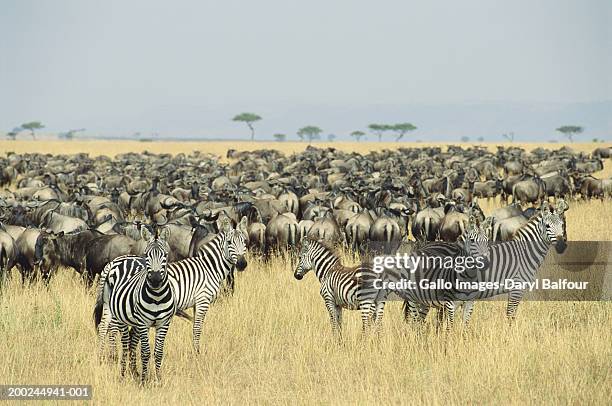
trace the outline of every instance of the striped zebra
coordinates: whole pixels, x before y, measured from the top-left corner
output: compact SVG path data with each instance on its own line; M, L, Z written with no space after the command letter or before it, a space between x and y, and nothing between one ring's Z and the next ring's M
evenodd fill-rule
M484 271L473 274L467 273L463 276L466 280L481 282L493 282L499 288L480 291L461 290L456 292L457 296L475 300L487 298L508 293L508 301L506 315L511 321L515 318L517 308L525 292L526 283L533 283L536 278L536 274L553 244L558 253L563 253L566 247L565 236L565 223L563 219L563 213L567 208L566 202L564 207L551 211L546 204L542 206L540 213L533 217L522 227L518 230L512 240L491 246L487 254L489 265ZM509 280L513 281L512 286L508 287L505 282Z
M174 293L176 307L179 312L194 307L193 338L193 344L195 351L199 353L199 346L203 322L210 306L219 293L222 283L235 268L239 271L243 271L247 265L245 257L247 250L246 244L247 232L247 218L243 217L234 230L228 217L223 217L217 221L219 232L213 239L201 247L196 256L169 264L168 269L168 277Z
M203 322L210 306L219 293L222 284L234 267L240 271L246 269L247 263L244 257L246 253L247 217L243 218L234 230L228 217L224 217L217 220L219 232L212 240L200 247L196 256L169 264L167 269L169 282L173 292L177 315L182 317L189 318L184 311L190 308L194 308L193 326L193 345L195 350L198 354ZM114 326L114 321L107 320L111 325L111 330Z
M473 257L486 255L488 251L489 236L492 219L488 218L480 224L473 218L470 218L468 226L456 243L438 242L430 243L414 252L413 255L432 258L436 257L441 258ZM431 307L425 303L406 300L403 305L404 317L406 321L410 320L423 322ZM455 311L460 305L463 305L463 320L465 324L469 323L473 309L474 301L454 301L454 306ZM441 270L437 271L430 268L429 272L445 272L449 274L445 276L435 276L441 279L449 280L453 280L454 276L449 273L455 273L454 269ZM441 309L438 313L438 321L441 322L444 313Z
M159 379L163 355L164 341L176 308L172 290L168 279L167 262L169 247L166 241L169 229L163 229L160 235L150 233L146 226L141 229L142 236L148 243L142 257L128 255L119 257L107 264L101 275L96 305L94 311L94 318L99 336L100 354L104 352L105 341L112 319L114 328L118 329L121 334L122 351L121 366L121 376L125 375L126 363L129 350L134 344L130 339L129 327L133 328L134 340L139 339L141 345L142 377L143 382L147 380L150 351L148 332L151 327L156 328L154 353L156 374Z
M321 242L315 240L305 239L302 244L299 256L299 261L294 273L296 279L301 280L308 271L313 270L321 283L320 292L329 313L333 333L341 336L342 318L342 309L357 310L361 311L362 327L362 332L366 333L372 322L377 328L381 326L385 304L384 300L377 300L378 291L373 286L373 281L378 278L378 274L374 272L371 266L364 264L354 267L345 267L338 256L328 247Z

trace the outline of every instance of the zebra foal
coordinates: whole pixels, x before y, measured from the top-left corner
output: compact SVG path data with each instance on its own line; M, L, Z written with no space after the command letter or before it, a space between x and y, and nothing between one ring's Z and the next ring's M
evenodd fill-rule
M361 311L362 327L362 333L366 332L370 326L371 321L378 329L382 322L385 300L378 300L378 291L374 287L373 281L379 278L370 265L363 264L355 267L347 267L342 264L340 258L329 248L320 242L315 240L305 239L302 244L299 256L299 261L294 273L296 279L301 280L308 271L313 270L321 284L320 294L328 311L333 333L340 335L342 324L342 309L357 310Z

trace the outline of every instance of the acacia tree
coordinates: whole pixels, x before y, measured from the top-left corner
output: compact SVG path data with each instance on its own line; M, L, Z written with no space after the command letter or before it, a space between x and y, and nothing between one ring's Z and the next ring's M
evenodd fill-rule
M297 131L298 136L302 142L305 138L308 140L309 144L314 140L320 139L320 135L323 131L319 127L313 126L305 126Z
M583 132L584 128L580 126L568 125L557 128L556 131L557 131L561 133L566 137L568 138L570 142L573 142L573 138L574 136Z
M359 130L351 132L350 136L354 138L359 142L362 137L366 135L363 131L360 131Z
M255 132L253 125L253 123L262 119L259 115L253 113L249 113L245 112L237 115L231 120L238 122L242 122L246 123L251 132L251 141L253 141L254 140Z
M336 135L332 133L331 133L327 135L327 138L328 142L332 142L336 139Z
M462 142L465 143L469 142L470 140L470 138L466 136L462 136L461 139Z
M481 136L477 138L477 141L480 142L484 142L484 137Z
M384 124L370 124L368 127L373 133L377 135L378 139L379 143L380 142L384 133L385 132L392 129L394 127Z
M85 131L85 129L83 128L81 129L72 129L68 131L60 133L58 135L59 138L72 140L74 137L76 133Z
M406 133L413 131L417 129L417 127L410 123L399 123L394 125L390 126L390 129L397 133L396 142L403 138Z
M284 142L286 139L286 134L278 133L277 133L273 135L274 139L279 142Z
M21 125L22 129L30 131L30 133L33 139L36 139L35 130L37 130L41 129L45 127L40 121L31 121L33 122L28 122Z
M19 127L16 127L5 135L11 140L15 140L17 135L22 131L23 131L23 128Z

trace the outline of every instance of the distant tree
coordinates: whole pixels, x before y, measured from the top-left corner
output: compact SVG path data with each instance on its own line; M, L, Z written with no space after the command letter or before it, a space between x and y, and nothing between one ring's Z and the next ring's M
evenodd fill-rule
M327 135L327 140L328 142L332 142L336 139L336 135L331 133Z
M592 141L594 143L598 143L599 141L599 139L597 138L593 138Z
M566 137L568 138L570 142L573 142L573 138L574 136L583 132L584 128L580 126L567 125L558 128L555 130L561 133Z
M251 138L252 142L254 140L255 132L253 125L253 123L262 119L259 115L252 113L242 113L237 115L232 119L233 121L242 122L246 123L251 132Z
M420 139L418 139L414 142L418 143L422 143L422 140Z
M461 139L462 142L466 143L470 141L470 138L466 136L462 136Z
M320 134L322 133L322 129L318 127L314 126L307 126L298 130L297 134L301 141L302 140L307 139L309 143L310 144L313 140L317 140L320 139Z
M17 135L24 130L20 127L16 127L5 135L11 140L15 140Z
M502 134L502 137L506 139L510 142L513 142L514 140L514 133L512 132L508 133L506 133Z
M385 132L393 129L393 126L388 125L384 124L370 124L368 127L373 133L377 135L378 139L379 143L380 142L384 133Z
M358 131L354 131L349 135L354 138L359 142L362 137L366 135L363 131L362 131L356 130Z
M481 136L477 138L477 141L480 142L484 142L484 137Z
M81 129L72 129L68 131L59 133L57 138L70 140L74 139L74 137L76 133L85 131L85 129L83 128Z
M277 133L273 135L274 139L279 142L284 142L286 139L286 134L278 133Z
M41 122L37 121L31 121L33 122L28 122L21 125L22 129L30 131L30 133L33 139L36 139L35 130L38 130L44 128L44 126Z
M406 133L413 131L417 129L417 127L410 123L399 123L394 125L390 126L390 129L397 133L396 142L403 138Z

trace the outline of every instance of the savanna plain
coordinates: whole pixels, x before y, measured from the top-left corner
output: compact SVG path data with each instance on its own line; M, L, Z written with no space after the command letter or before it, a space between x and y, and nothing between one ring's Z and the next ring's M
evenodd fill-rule
M143 387L133 377L119 378L118 365L98 362L96 338L92 317L94 293L86 290L73 270L60 270L47 287L40 283L23 287L16 269L0 296L0 384L92 384L94 404L418 404L531 404L612 404L612 305L608 302L525 302L520 305L516 322L510 326L505 318L505 302L477 303L469 328L456 323L452 332L437 334L431 315L422 329L403 322L400 302L387 304L382 334L364 338L360 334L360 321L357 312L345 312L342 343L334 341L315 275L310 274L299 283L293 277L294 259L289 255L273 258L267 263L251 255L247 270L237 275L235 296L221 297L210 309L204 324L201 355L196 355L191 346L191 323L175 318L167 336L162 381ZM87 153L94 155L139 151L178 153L199 150L225 156L229 143L163 142L150 143L89 141L59 142L1 141L0 152ZM567 215L569 240L612 240L612 200L581 202L571 202ZM263 143L236 142L231 147L240 150L275 148L290 154L304 148L304 143ZM391 143L333 143L336 148L360 152L400 145ZM573 149L591 152L596 144L572 144ZM597 177L612 176L610 159ZM482 202L487 216L500 203ZM547 148L560 148L560 144L540 144ZM538 144L521 144L529 151ZM345 255L345 262L355 261L352 256ZM404 143L400 146L422 146L427 145Z

